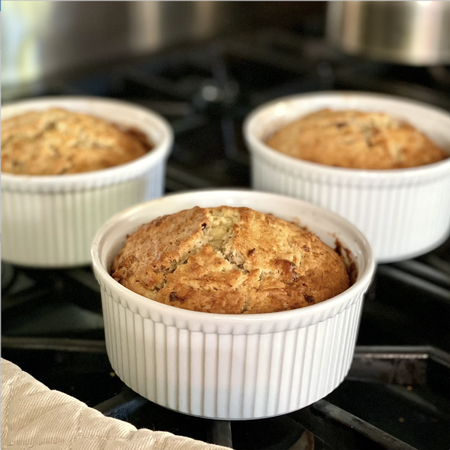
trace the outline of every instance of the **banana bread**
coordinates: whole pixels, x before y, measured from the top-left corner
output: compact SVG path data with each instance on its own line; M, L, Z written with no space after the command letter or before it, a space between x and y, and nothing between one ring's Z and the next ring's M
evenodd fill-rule
M350 286L349 276L342 258L331 248L323 243L317 236L293 223L243 207L222 206L209 208L197 207L161 217L141 226L136 232L127 237L126 243L114 260L111 270L112 277L124 286L139 294L162 303L185 309L214 313L236 314L247 313L264 313L295 309L321 302L342 292Z
M281 128L268 139L267 145L278 151L297 158L321 164L339 167L363 169L393 169L406 168L424 165L440 161L448 157L446 153L438 147L425 135L409 124L383 113L365 112L354 110L336 110L324 109L305 116Z
M44 111L31 111L2 121L1 140L2 149L1 162L1 171L21 175L60 175L94 171L103 169L129 162L142 156L152 148L152 144L148 140L139 130L121 128L100 118L89 115L55 108Z

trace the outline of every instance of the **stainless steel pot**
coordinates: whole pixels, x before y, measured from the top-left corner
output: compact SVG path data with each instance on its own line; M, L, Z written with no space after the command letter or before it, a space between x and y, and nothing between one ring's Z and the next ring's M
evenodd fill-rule
M8 18L1 23L2 49L1 55L2 71L1 87L14 92L16 88L25 90L20 96L26 95L29 83L38 83L43 79L53 75L101 65L113 61L120 61L161 51L176 45L206 41L218 36L263 26L298 26L317 11L324 14L324 4L313 2L246 2L224 1L24 1L17 2L4 2L2 14ZM2 100L6 92L2 88Z
M330 1L328 5L326 20L326 37L328 41L346 53L363 56L383 61L413 65L433 65L450 63L450 1Z
M37 80L56 73L129 57L137 56L179 43L207 39L227 27L233 19L237 22L233 8L222 2L177 2L151 1L111 2L107 1L91 2L64 1L58 2L46 2L25 1L21 2L5 2L4 11L8 19L2 26L2 86L17 85Z

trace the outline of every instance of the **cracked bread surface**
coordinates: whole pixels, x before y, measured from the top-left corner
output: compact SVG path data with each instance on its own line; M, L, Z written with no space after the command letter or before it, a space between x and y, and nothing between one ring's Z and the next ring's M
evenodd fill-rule
M272 135L267 141L267 145L278 151L297 158L321 164L339 167L376 170L416 167L437 162L446 159L449 155L441 149L424 134L406 122L392 117L384 113L366 112L355 110L337 110L323 109L300 118L283 127Z
M141 226L136 232L127 237L126 243L114 260L110 272L113 278L127 288L145 297L169 305L190 310L214 313L234 314L264 313L296 309L324 301L346 290L350 285L349 277L342 258L315 235L290 222L243 207L222 206L209 208L197 207L161 217Z
M100 118L85 114L57 108L53 108L43 111L31 111L2 121L1 140L2 149L1 160L1 171L19 175L61 175L94 171L109 168L135 160L148 152L152 146L143 133L138 130L121 128Z

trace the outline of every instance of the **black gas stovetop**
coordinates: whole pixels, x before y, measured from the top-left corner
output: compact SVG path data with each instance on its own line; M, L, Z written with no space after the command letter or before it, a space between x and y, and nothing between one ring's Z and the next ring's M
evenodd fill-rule
M324 399L296 412L275 418L247 421L218 421L193 417L167 410L142 398L125 386L113 372L106 354L99 288L89 267L64 270L43 270L17 267L2 262L2 357L15 363L51 388L65 392L110 416L128 421L136 426L165 431L231 447L237 450L332 449L405 449L441 450L450 449L450 240L434 251L415 259L379 266L365 300L355 356L349 375L339 387ZM450 110L449 72L447 67L418 68L378 63L342 55L326 46L322 41L279 30L264 31L182 48L85 73L62 76L46 81L35 95L96 95L126 100L146 106L160 113L170 121L175 133L174 150L167 167L166 192L196 189L250 186L249 160L242 136L242 123L247 114L259 104L284 95L325 90L360 90L392 94L420 100Z

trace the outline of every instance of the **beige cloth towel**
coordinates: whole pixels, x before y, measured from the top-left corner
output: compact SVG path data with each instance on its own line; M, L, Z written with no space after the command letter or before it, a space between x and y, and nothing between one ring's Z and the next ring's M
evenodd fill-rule
M62 392L51 390L15 365L1 358L1 450L200 450L227 450L226 447L209 444L189 438L174 435L170 433L143 429L138 430L131 424L112 418L108 418L98 411Z

